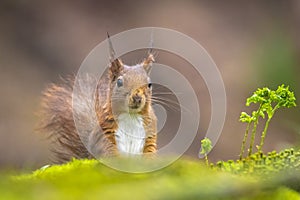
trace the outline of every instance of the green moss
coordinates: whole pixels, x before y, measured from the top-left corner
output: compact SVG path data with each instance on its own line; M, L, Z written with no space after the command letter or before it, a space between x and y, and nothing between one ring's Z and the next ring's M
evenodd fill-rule
M272 174L280 172L284 172L290 170L296 171L300 171L300 150L296 151L292 148L288 149L282 151L278 153L275 151L269 153L265 155L260 152L258 152L248 157L241 160L234 161L230 160L226 162L220 161L213 165L212 168L236 174L250 174L254 176L260 176Z
M267 180L259 176L243 173L236 175L237 169L240 165L233 161L224 162L220 162L221 170L216 169L218 165L214 165L212 169L201 162L193 160L184 159L180 159L170 166L155 172L142 174L133 174L120 172L107 167L95 160L73 160L72 162L62 165L55 165L37 170L30 174L15 176L2 175L0 183L0 199L103 199L279 199L280 196L284 199L297 199L300 195L294 190L298 190L290 180L287 180L287 175L282 179L277 176L272 176ZM296 175L292 177L296 178L296 182L300 182ZM227 170L224 170L224 165Z

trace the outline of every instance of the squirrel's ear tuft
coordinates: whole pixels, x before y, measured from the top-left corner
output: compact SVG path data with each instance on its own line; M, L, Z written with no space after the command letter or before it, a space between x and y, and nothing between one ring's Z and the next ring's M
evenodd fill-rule
M115 58L115 51L114 51L111 39L109 33L107 32L108 43L109 47L109 53L110 65L109 67L110 77L113 82L120 74L124 67L122 62L119 58Z
M147 73L149 74L151 70L153 62L155 62L155 60L153 54L149 54L148 56L149 57L145 59L142 63L142 65Z

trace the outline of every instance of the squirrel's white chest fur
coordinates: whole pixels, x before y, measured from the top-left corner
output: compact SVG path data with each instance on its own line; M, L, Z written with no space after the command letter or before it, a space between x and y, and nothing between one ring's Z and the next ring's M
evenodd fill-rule
M125 114L120 114L118 117L118 128L115 135L116 137L116 141L117 147L120 153L123 154L142 154L144 146L146 133L143 124L143 120L141 116L139 115L135 115L127 113L123 113Z

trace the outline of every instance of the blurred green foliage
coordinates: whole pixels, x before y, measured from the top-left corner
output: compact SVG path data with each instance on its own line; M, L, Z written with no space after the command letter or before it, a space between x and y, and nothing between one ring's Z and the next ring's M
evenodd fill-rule
M258 77L258 82L262 85L267 85L273 88L282 83L286 83L286 84L291 86L292 90L297 91L297 75L296 71L298 61L297 54L295 45L290 36L287 32L283 31L285 27L281 27L276 29L271 32L260 41L260 45L258 50L256 54L257 56L255 65L260 73L257 73Z

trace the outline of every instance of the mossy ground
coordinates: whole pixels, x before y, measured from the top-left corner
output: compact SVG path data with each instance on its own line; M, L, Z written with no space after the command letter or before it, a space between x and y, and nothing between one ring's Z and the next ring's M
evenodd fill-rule
M133 174L116 171L106 166L95 160L73 160L72 162L62 165L56 165L43 169L37 170L30 174L16 175L2 173L0 176L0 199L103 199L246 199L300 199L299 193L300 187L300 177L299 170L287 171L283 170L272 174L262 173L258 175L254 173L238 173L233 170L223 169L216 165L212 168L207 166L201 161L182 158L171 165L155 172L140 174ZM234 163L240 165L230 160L230 164L223 162L224 166Z

